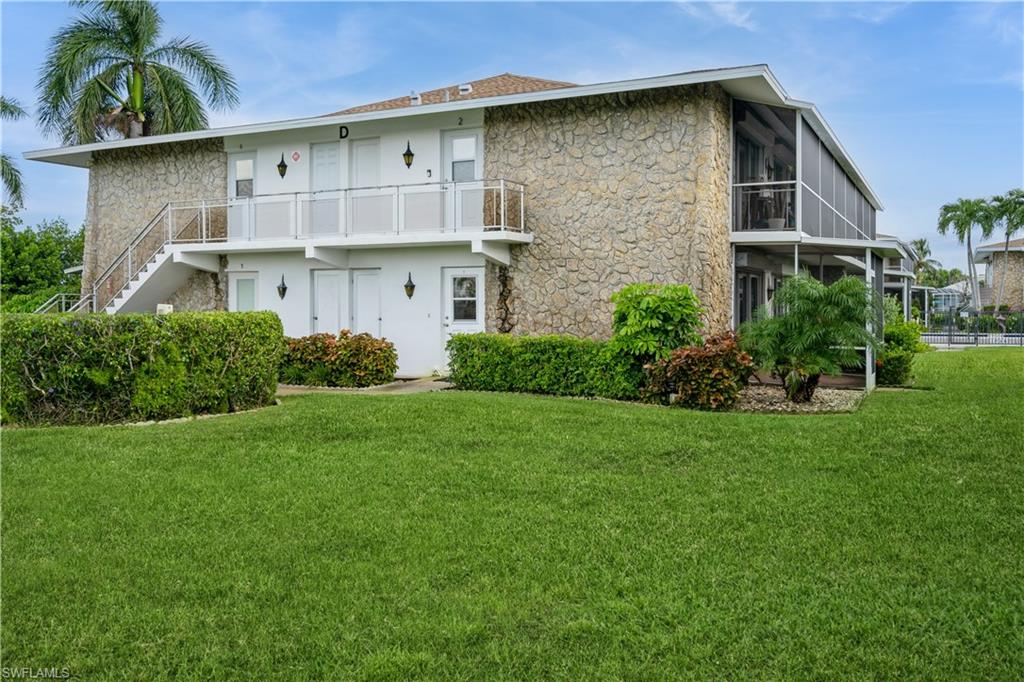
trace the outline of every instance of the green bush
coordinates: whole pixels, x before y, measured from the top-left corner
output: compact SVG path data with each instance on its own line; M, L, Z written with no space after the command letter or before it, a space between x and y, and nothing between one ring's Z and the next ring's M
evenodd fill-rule
M639 283L627 286L612 295L611 299L615 306L612 323L613 331L612 345L618 350L637 359L639 366L651 361L666 358L675 349L700 343L703 310L698 298L686 284L674 284L660 285Z
M912 365L915 352L898 346L886 347L876 360L877 380L880 385L904 385L910 382L912 374Z
M647 385L643 392L645 398L662 403L705 410L716 410L727 409L735 403L754 370L752 358L740 349L735 333L728 332L708 338L703 345L683 348L673 351L669 358L646 365Z
M362 387L383 384L394 380L397 369L397 356L393 343L364 333L354 335L348 330L342 330L338 336L325 333L287 339L286 350L281 365L281 378L284 383L316 386L323 385L341 387Z
M211 312L199 313L107 315L5 314L0 322L0 343L3 349L0 392L3 419L25 424L83 424L162 419L198 414L237 411L270 404L274 397L283 339L281 323L275 314L266 312L237 313Z
M618 399L637 399L644 375L630 356L619 352L611 343L558 335L532 337L485 333L456 335L448 341L450 380L457 388L469 390L522 392L567 396L604 397Z
M58 285L45 288L32 293L9 295L0 307L0 312L7 314L22 313L32 313L56 294L61 293L79 295L79 286L70 285Z
M927 344L921 342L922 326L916 322L900 320L892 323L886 322L883 335L886 348L898 348L914 352L921 352L927 349Z

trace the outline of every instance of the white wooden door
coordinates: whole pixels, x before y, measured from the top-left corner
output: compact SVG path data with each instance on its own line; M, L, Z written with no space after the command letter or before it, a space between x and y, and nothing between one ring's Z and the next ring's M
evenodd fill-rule
M313 274L314 284L313 322L312 327L314 333L327 333L336 334L346 326L344 313L345 309L343 272L339 270L315 270Z
M484 222L484 185L482 181L483 167L482 131L478 129L444 131L442 138L442 179L448 189L448 219L446 227L457 231L464 229L471 230L483 228Z
M228 159L228 236L229 240L249 239L253 236L250 224L252 214L251 207L251 201L256 192L255 181L256 153L251 152L229 154Z
M304 233L313 235L336 234L340 231L341 197L340 186L340 150L338 142L311 144L311 164L309 208L304 214Z
M460 333L476 333L485 331L484 284L484 268L444 268L444 338L445 344L452 335Z
M351 271L352 310L350 330L354 333L368 333L376 337L381 337L381 301L380 278L379 269L359 269Z
M380 188L381 180L381 160L379 138L352 141L350 148L350 187L354 188L349 193L349 231L356 234L381 233L393 231L393 193L384 191Z

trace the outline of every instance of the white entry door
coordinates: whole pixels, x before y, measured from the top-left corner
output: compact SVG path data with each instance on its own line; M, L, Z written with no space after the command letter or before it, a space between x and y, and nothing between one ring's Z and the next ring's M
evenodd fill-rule
M452 335L460 333L476 333L485 331L484 282L484 268L444 268L444 338L445 344Z
M354 333L368 333L376 337L381 337L381 302L380 275L378 269L358 269L351 271L351 287L352 297L350 330Z
M256 152L232 153L228 157L228 238L232 240L249 239L252 235L250 224L252 214L250 202L255 194L255 176Z
M350 145L350 187L354 188L349 193L349 231L356 234L392 232L394 225L394 210L393 193L380 190L381 178L381 159L379 138L352 141Z
M313 235L336 234L340 231L341 198L340 185L340 150L338 142L311 144L311 165L309 210L303 214L304 233Z
M346 326L345 286L344 272L339 270L314 270L313 275L313 321L312 328L314 333L325 333L336 334Z
M448 229L461 230L481 229L484 224L484 185L482 181L483 167L482 131L478 129L444 131L442 138L442 178L448 189Z

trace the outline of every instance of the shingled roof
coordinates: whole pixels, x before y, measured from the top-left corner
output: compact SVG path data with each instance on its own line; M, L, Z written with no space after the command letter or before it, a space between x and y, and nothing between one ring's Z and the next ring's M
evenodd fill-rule
M460 84L453 85L419 93L423 105L433 104L524 93L572 87L577 84L505 73L498 75L469 82L471 89L467 94L460 94ZM389 110L413 106L409 95L357 106L328 114L329 116Z
M1006 244L1005 240L1002 241L994 242L976 247L976 250L983 250L987 251L998 250L1002 250L1005 248ZM1010 249L1024 248L1024 238L1010 240L1009 245Z

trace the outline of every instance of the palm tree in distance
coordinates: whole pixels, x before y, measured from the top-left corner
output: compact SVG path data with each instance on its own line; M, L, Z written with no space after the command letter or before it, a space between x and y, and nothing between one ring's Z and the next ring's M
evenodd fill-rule
M994 224L994 213L990 204L985 199L960 199L955 202L941 206L937 229L940 234L945 235L951 231L960 243L966 245L967 253L968 276L971 295L971 305L976 310L980 309L980 293L972 243L972 233L977 226L981 229L982 238L986 238L991 234Z
M207 113L196 87L214 110L233 108L239 100L234 77L205 44L182 36L158 44L163 23L155 4L147 0L77 0L71 5L82 8L84 14L54 34L38 82L38 122L45 133L58 136L64 144L81 144L117 136L136 137L208 128Z
M999 319L1009 262L1009 249L1010 241L1016 233L1024 229L1024 189L1012 189L1004 195L993 197L990 203L994 214L994 222L999 224L1004 228L1005 236L1003 255L1003 266L995 303L995 314Z
M2 185L4 194L12 207L19 207L23 205L24 201L23 187L20 169L14 163L10 156L6 154L0 154L0 181ZM0 121L15 121L28 115L17 100L0 96Z
M914 262L914 271L915 277L919 277L922 271L932 271L941 267L941 263L934 259L929 258L931 254L930 246L926 238L920 238L911 240L910 245L917 257Z

